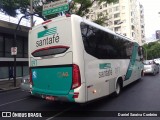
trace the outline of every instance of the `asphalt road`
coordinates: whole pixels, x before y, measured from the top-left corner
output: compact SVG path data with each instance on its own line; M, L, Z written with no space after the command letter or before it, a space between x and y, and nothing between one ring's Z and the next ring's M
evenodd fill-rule
M142 80L138 81L135 82L128 86L124 88L120 96L116 97L116 98L112 96L108 96L90 103L83 106L73 103L66 103L47 101L40 98L30 96L29 93L21 91L20 89L11 91L5 92L0 93L0 110L1 112L8 111L16 112L16 111L20 112L31 111L40 111L38 112L45 111L55 111L53 112L45 112L51 114L47 117L43 118L39 118L37 119L52 120L64 120L62 119L68 120L73 119L80 120L78 119L95 120L100 119L114 120L116 119L121 120L125 120L125 119L129 120L133 120L137 119L142 120L156 120L160 119L160 118L156 117L107 117L108 112L112 114L111 110L112 111L119 111L120 113L124 113L121 111L148 111L152 112L156 111L160 111L160 74L159 74L155 76L149 75L145 76ZM74 115L78 115L74 117L73 118ZM68 117L65 116L68 115ZM79 117L82 116L84 117Z

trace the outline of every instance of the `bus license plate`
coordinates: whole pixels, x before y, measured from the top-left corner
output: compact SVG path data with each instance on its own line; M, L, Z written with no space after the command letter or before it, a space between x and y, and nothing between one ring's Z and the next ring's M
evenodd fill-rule
M46 100L54 101L55 99L55 97L51 96L46 96Z

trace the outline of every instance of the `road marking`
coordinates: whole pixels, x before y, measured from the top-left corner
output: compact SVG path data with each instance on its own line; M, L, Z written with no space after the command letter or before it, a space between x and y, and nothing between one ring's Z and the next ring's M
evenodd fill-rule
M21 99L13 101L6 103L0 105L0 107L3 106L13 103L25 100L26 99L28 98L24 98L22 99Z
M53 119L58 116L62 114L67 111L68 111L74 107L69 107L71 108L68 108L59 113L58 113L51 117L46 119L46 120L50 120Z

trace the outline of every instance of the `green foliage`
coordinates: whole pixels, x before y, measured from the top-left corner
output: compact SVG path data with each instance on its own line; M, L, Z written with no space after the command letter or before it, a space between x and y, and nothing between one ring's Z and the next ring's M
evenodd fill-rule
M99 18L96 20L92 22L94 22L100 25L103 25L105 20L107 19L107 16L104 16Z
M147 59L151 59L160 58L160 42L150 42L152 43L144 44L143 46L145 50L147 53Z
M17 3L17 0L1 0L0 3L0 11L6 13L4 14L9 14L11 16L15 17L17 14L16 10L19 9L19 3Z

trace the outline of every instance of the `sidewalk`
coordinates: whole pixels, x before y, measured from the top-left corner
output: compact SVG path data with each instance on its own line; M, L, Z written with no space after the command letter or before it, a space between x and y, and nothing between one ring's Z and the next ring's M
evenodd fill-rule
M20 86L22 78L17 78L16 81L16 87L14 87L14 80L13 79L9 80L8 78L4 79L0 79L0 92L2 92L10 90L18 89Z

